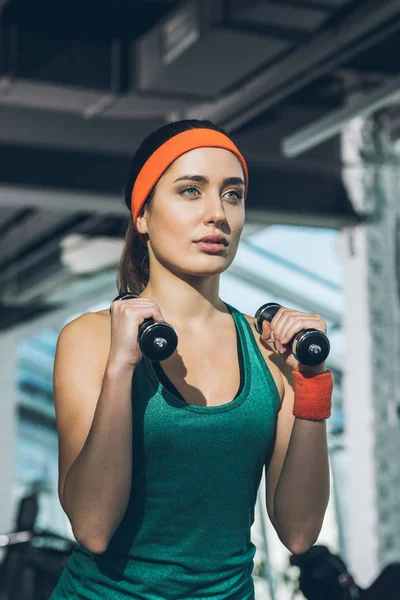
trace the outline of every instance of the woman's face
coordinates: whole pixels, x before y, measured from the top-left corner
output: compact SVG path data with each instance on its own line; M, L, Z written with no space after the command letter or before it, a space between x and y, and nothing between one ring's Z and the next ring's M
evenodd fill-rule
M245 189L243 169L237 157L229 151L224 149L207 147L191 150L175 160L157 183L151 211L145 210L144 215L138 219L137 226L140 233L148 233L152 250L159 261L167 266L195 275L210 275L222 272L229 267L235 256L244 224L244 193ZM200 247L196 242L204 236L215 233L223 235L229 243L215 254L211 254Z

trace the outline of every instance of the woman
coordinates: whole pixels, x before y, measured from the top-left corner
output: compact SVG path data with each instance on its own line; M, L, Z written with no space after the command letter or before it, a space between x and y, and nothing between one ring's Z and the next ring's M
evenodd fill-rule
M208 121L179 121L155 131L142 144L133 159L126 189L126 203L132 214L119 269L119 291L130 291L140 297L113 301L111 309L83 315L68 324L59 334L54 371L54 386L59 448L59 496L79 545L69 559L52 598L159 600L180 599L248 600L254 598L252 574L255 546L249 541L256 497L264 465L267 470L266 509L281 540L294 554L306 551L318 538L329 497L329 477L325 421L330 411L332 376L325 365L305 371L290 352L287 342L300 330L309 327L327 331L321 316L281 308L270 324L264 321L262 336L255 332L254 319L219 299L219 278L235 258L244 222L248 178L246 162L234 144L220 129ZM141 355L137 340L139 325L148 317L171 324L179 336L177 351L160 365ZM217 235L222 243L208 244L200 239Z

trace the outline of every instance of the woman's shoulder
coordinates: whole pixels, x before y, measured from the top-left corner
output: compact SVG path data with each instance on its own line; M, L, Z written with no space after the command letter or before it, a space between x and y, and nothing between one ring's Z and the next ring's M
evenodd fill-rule
M107 310L92 312L86 312L68 322L63 328L60 333L59 339L68 338L73 342L79 342L82 340L88 340L105 346L109 345L111 337L110 332L110 316Z
M87 312L69 321L61 330L57 341L55 361L54 369L56 378L60 380L64 378L68 379L71 369L76 369L80 370L82 365L93 373L93 377L98 378L99 382L104 374L109 354L111 339L111 335L109 321L105 315L93 312Z
M86 312L76 317L67 323L63 328L76 329L85 328L89 327L97 329L103 328L107 325L109 325L110 320L110 316L109 309L99 310L101 311L91 312Z
M109 308L98 311L89 313L84 313L86 314L90 314L102 316L102 317L106 317L106 319L109 323L111 316Z
M263 341L254 326L254 317L241 312L243 317L247 320L255 340L264 360L272 375L276 384L281 400L283 399L284 391L283 373L285 370L285 362L279 357L271 346Z

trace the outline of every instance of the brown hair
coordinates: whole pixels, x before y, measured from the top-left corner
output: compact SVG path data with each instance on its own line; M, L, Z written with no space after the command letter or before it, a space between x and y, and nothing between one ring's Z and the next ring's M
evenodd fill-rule
M140 294L148 284L150 274L149 263L149 257L147 247L141 241L138 233L133 225L132 218L130 218L125 236L124 245L118 268L116 282L119 293L128 292L135 294ZM184 120L170 123L156 130L145 138L132 159L125 189L125 204L131 212L131 200L132 190L137 176L145 163L158 147L177 134L191 129L206 128L222 132L227 135L225 131L207 120ZM156 185L149 195L142 209L141 215L146 207L151 214Z

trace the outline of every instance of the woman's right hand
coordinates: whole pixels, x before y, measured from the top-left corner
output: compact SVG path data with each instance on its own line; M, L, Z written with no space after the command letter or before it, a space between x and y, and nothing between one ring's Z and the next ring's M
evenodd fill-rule
M121 367L137 367L143 356L140 350L138 340L138 331L141 324L148 318L152 318L156 321L165 321L157 304L149 298L135 297L137 298L122 299L114 301L111 307L111 340L108 363Z

